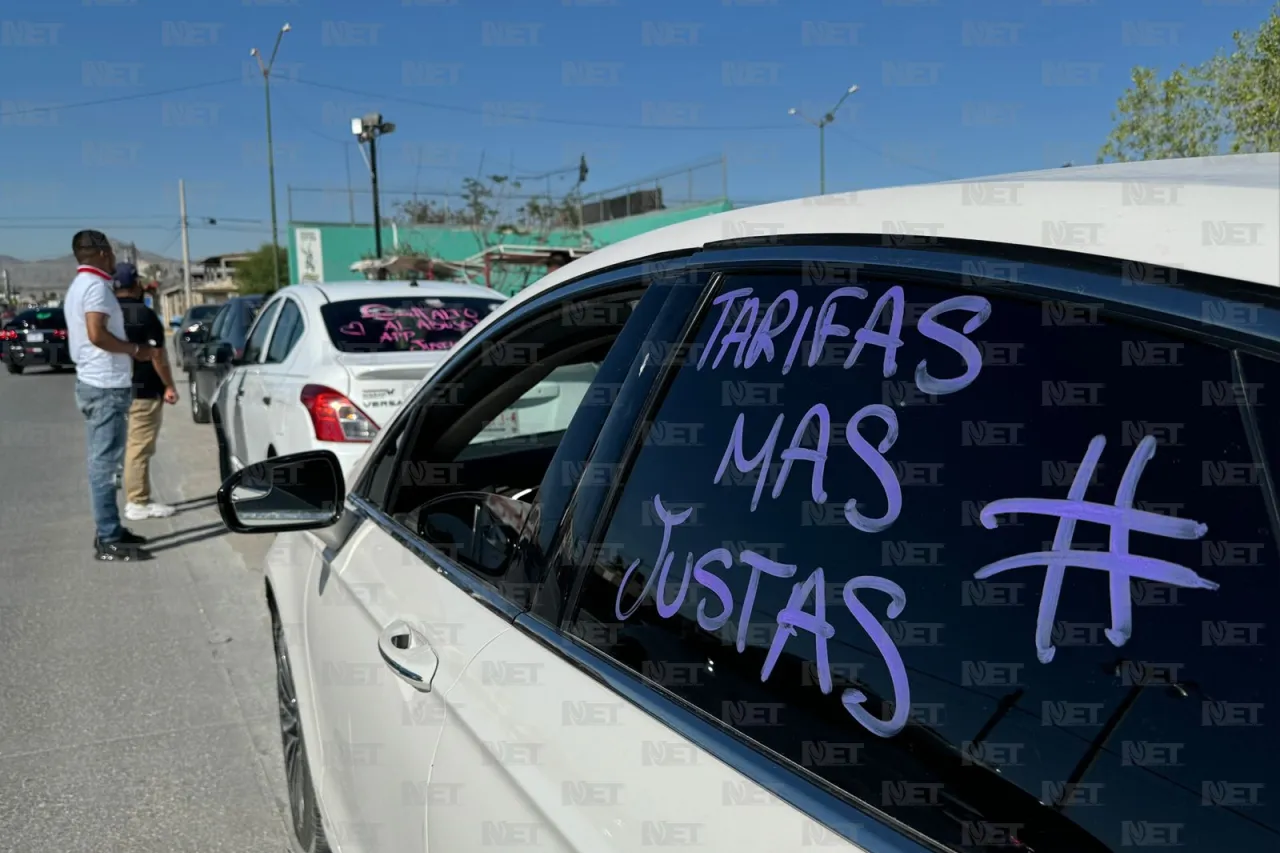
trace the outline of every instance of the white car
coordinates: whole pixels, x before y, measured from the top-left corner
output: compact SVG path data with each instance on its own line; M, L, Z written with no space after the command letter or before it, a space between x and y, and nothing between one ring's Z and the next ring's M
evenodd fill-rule
M331 449L348 471L422 378L435 368L458 340L507 298L489 288L457 283L380 281L293 285L276 292L259 312L240 358L217 390L212 409L223 475L268 457L322 448ZM564 389L555 383L543 386L518 410L487 428L486 435L494 438L517 433L523 415L526 429L536 429L538 417L548 421L570 416L578 403L571 392L585 393L592 374ZM568 415L555 413L568 406Z
M1176 845L1190 853L1274 849L1277 831L1274 713L1280 644L1268 637L1280 595L1276 491L1280 363L1280 154L1074 168L786 202L683 223L592 253L511 299L468 333L380 432L348 476L324 449L270 460L230 476L217 499L233 531L280 531L266 561L266 592L276 644L282 736L295 834L305 851L642 851L664 846L728 853L808 850L1104 853L1134 846ZM560 428L483 441L483 430L551 374L573 366L594 372L588 392Z

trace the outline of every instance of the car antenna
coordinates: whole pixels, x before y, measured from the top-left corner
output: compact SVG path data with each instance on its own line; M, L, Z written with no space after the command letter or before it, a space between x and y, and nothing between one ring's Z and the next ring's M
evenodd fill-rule
M419 287L419 282L416 276L411 278L409 282L409 286L414 287Z

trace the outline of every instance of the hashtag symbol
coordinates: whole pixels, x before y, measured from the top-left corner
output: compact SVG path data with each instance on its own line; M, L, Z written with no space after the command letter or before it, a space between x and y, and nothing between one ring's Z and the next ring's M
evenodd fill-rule
M1193 520L1166 516L1132 508L1139 479L1146 465L1155 456L1156 439L1149 435L1143 438L1133 452L1118 487L1114 506L1084 501L1084 497L1106 443L1105 436L1094 436L1065 499L1015 498L992 501L979 512L983 527L995 530L997 514L1027 514L1053 517L1059 519L1052 550L1025 553L993 562L975 572L975 579L984 579L1014 569L1044 565L1046 573L1038 610L1035 642L1038 658L1043 664L1052 661L1055 651L1052 632L1066 567L1088 568L1109 573L1111 628L1104 633L1115 647L1123 646L1132 635L1132 603L1129 579L1134 577L1180 587L1217 590L1220 585L1202 578L1189 568L1167 561L1129 553L1129 533L1135 531L1182 540L1199 540L1207 531L1207 526ZM1076 521L1096 522L1109 528L1109 551L1101 552L1072 549Z

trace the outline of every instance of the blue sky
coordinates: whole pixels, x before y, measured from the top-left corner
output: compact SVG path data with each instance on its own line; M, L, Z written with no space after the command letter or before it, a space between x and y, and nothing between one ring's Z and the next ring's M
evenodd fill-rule
M6 0L0 13L0 253L33 259L64 254L73 231L94 226L146 249L179 255L177 179L186 179L193 256L255 247L270 236L263 87L248 51L255 46L269 53L279 27L288 21L272 85L280 221L288 221L286 186L321 188L368 187L368 172L350 137L349 118L377 108L398 127L379 150L383 190L452 190L482 165L486 173L540 174L589 157L588 193L724 154L733 200L772 200L818 192L818 131L786 113L792 105L820 115L854 82L860 86L827 132L827 190L835 191L1090 162L1109 130L1111 110L1136 63L1171 68L1228 47L1232 30L1257 27L1271 4L1262 0L807 0L73 0ZM295 193L294 210L298 219L347 219L346 194ZM706 197L720 187L720 168L696 171L694 193ZM355 196L360 220L370 219L368 194ZM403 197L386 192L383 211Z

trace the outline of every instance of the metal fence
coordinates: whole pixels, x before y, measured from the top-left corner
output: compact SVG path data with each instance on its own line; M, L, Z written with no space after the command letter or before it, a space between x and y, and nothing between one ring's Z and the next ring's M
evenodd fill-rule
M603 190L584 191L581 198L583 218L591 223L626 217L662 208L670 209L729 198L727 158L718 156L641 178ZM290 187L286 189L288 221L361 225L372 225L372 203L370 187ZM383 219L396 218L404 202L429 202L447 210L462 210L465 206L464 195L461 186L454 188L432 188L424 189L380 188L380 201ZM566 197L573 184L562 179L564 169L545 175L520 177L521 190L501 194L501 202L511 208L502 213L514 216L515 210L529 200Z

